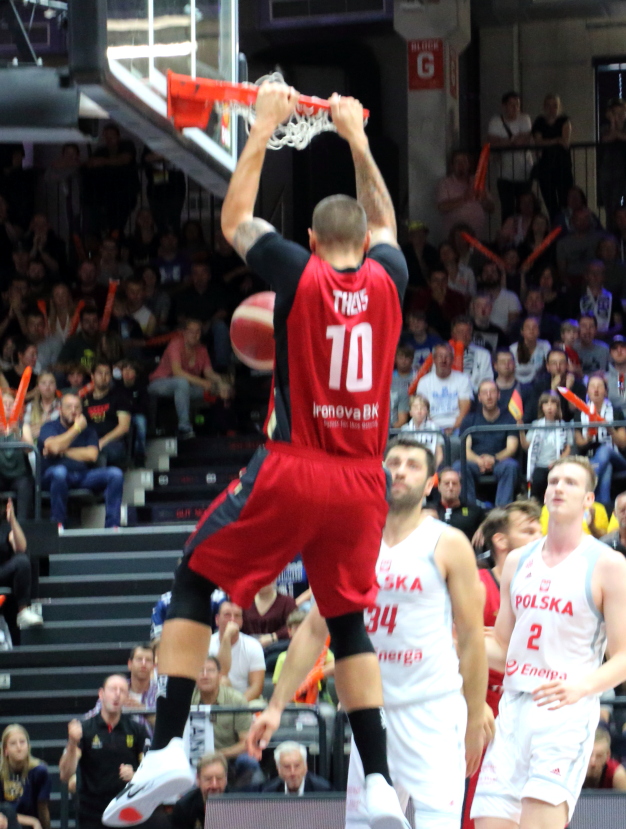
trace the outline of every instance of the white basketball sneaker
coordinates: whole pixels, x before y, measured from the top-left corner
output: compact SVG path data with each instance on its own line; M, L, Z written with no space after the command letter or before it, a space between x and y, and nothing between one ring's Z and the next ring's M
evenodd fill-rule
M102 821L105 825L113 827L127 827L142 823L147 820L156 808L170 798L181 795L194 785L194 775L183 748L182 738L173 738L164 749L148 751L132 779L118 795L109 804L102 815Z
M403 813L395 789L389 785L381 774L370 774L365 777L365 799L369 826L373 829L411 829L410 825Z

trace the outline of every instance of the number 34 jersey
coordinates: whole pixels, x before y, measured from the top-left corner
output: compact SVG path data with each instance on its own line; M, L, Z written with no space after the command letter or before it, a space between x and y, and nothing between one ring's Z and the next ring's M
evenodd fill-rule
M389 547L383 540L377 565L377 578L380 587L376 605L365 612L366 627L378 655L383 684L385 706L393 707L422 701L459 691L462 684L452 633L452 610L447 586L434 560L435 549L442 532L449 528L446 524L428 516L409 536L397 545Z
M511 581L510 594L515 623L508 649L504 685L506 691L532 693L537 687L549 681L560 680L574 684L601 666L606 644L604 619L593 601L591 587L592 575L599 556L607 551L606 545L588 536L583 538L579 546L556 566L548 567L542 558L543 538L524 547L516 571Z
M340 456L375 458L382 455L388 435L391 380L396 349L402 325L401 304L408 277L404 257L400 250L384 243L374 246L357 269L337 270L325 261L273 232L261 237L249 251L247 259L250 266L268 281L277 294L274 315L274 333L276 344L274 380L266 431L270 438Z

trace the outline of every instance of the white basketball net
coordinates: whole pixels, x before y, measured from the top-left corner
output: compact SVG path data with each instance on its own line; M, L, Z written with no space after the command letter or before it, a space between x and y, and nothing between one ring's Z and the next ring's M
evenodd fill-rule
M296 149L302 149L306 147L315 135L325 131L336 131L336 126L331 122L329 110L298 106L299 110L294 112L288 121L278 126L267 144L269 149L279 149L284 146L290 146ZM256 117L254 105L248 105L234 101L221 104L221 109L228 107L233 114L240 115L244 120L248 132ZM281 73L276 72L272 74L264 76L255 82L259 86L265 81L285 83Z

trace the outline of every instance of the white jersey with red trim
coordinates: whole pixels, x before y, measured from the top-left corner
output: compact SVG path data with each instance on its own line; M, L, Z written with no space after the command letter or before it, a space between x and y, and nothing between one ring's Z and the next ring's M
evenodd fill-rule
M604 544L589 536L585 536L577 548L557 565L550 567L544 562L542 554L545 538L532 542L524 548L510 586L511 600L515 623L508 649L504 689L513 692L532 692L544 682L554 680L577 682L601 666L606 644L605 622L592 597L591 582L593 571L599 557L607 549Z
M380 588L375 606L365 612L367 630L378 655L383 683L385 706L397 706L438 697L442 695L459 691L462 685L458 659L452 636L452 619L451 602L446 584L434 560L435 549L442 532L448 528L447 524L428 516L408 537L391 548L383 540L377 564L377 575Z

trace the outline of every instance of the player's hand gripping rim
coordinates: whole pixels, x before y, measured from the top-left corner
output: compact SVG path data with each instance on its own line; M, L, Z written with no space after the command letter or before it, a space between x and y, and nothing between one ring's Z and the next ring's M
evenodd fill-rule
M554 680L537 687L533 693L533 699L540 706L549 706L548 710L557 710L567 705L572 705L576 703L585 696L584 690L578 686L566 683L561 680Z

